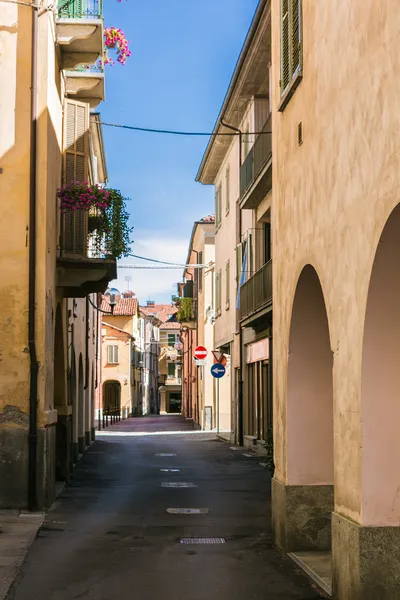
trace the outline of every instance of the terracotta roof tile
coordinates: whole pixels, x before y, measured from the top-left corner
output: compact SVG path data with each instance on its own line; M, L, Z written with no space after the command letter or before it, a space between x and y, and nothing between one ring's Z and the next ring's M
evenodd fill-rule
M114 309L113 316L132 316L136 314L138 309L138 302L137 298L121 298L117 304ZM110 303L103 297L102 303L100 307L102 311L111 312Z
M199 222L202 223L215 223L215 215L209 215L207 216L202 218Z
M141 306L140 309L146 314L151 315L155 315L161 322L165 323L174 315L178 312L177 308L173 305L169 304L164 305L160 304L156 304L149 306Z

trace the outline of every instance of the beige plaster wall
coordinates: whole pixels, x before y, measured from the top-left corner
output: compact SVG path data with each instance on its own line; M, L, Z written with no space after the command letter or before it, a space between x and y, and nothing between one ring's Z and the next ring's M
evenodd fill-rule
M393 75L400 70L399 38L400 16L397 0L389 0L378 5L361 0L326 2L303 1L304 77L283 113L276 111L279 103L280 0L272 0L273 86L273 158L274 330L275 477L287 483L287 374L289 334L293 300L300 272L308 262L315 268L320 280L326 304L330 333L330 344L334 357L333 379L334 391L334 471L336 511L359 522L363 520L362 478L366 476L362 469L363 453L369 440L363 437L361 381L362 347L367 296L373 261L380 236L390 213L399 201L400 167L400 138L398 134L398 100L400 93L400 79ZM297 124L303 122L304 144L297 146ZM376 359L384 360L384 348L379 348ZM382 524L381 514L374 521Z
M106 331L102 339L102 376L103 396L104 398L104 384L108 381L118 381L121 385L121 409L123 413L126 408L130 414L132 407L132 389L133 381L131 381L131 366L130 359L131 355L130 351L131 341L129 337L117 331L103 322L103 327ZM119 348L119 365L108 364L108 356L107 345L117 345Z

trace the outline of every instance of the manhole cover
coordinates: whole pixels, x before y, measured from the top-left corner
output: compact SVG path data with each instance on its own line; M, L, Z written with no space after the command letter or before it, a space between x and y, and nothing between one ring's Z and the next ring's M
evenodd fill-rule
M177 455L173 453L158 453L156 454L155 455L155 456L166 457L174 457Z
M224 544L226 543L225 538L181 538L180 541L181 544Z
M207 508L170 508L166 511L170 514L205 514L209 513L209 509Z
M158 470L160 470L160 472L180 472L180 469L176 468L162 468Z
M194 484L189 482L163 482L162 484L161 482L161 487L170 488L191 488L198 487Z

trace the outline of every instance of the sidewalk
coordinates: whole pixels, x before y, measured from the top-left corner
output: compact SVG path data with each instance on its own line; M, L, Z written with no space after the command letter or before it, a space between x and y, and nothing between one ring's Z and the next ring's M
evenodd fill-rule
M27 553L36 536L44 517L44 513L27 513L14 510L0 510L0 600L4 600L25 559Z

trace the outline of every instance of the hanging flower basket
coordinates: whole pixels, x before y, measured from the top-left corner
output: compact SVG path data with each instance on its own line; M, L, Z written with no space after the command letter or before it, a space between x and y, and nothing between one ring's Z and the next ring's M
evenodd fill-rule
M115 50L117 56L117 60L120 64L125 65L127 58L132 54L129 48L129 42L126 38L124 33L121 29L113 27L106 27L104 30L104 36L105 52L103 60L103 65L113 65L114 61L108 56L108 50Z
M57 195L60 200L60 208L63 213L68 213L72 211L82 210L88 212L88 223L89 245L92 252L99 257L119 258L130 255L131 235L133 228L128 225L129 215L126 208L126 200L118 190L102 188L96 185L90 185L86 182L74 182L62 187L58 190Z
M75 211L80 209L87 210L94 208L104 210L109 207L110 201L110 193L108 190L97 185L90 185L86 182L71 182L58 190L57 195L60 200L60 207L62 212L69 210Z

